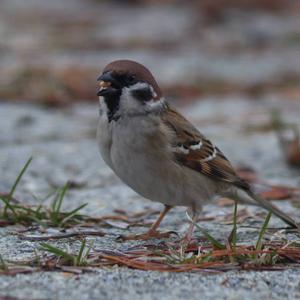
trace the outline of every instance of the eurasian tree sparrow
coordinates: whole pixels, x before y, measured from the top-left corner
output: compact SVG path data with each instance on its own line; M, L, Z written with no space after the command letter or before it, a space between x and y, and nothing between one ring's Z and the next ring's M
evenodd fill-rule
M156 231L160 223L171 207L176 206L186 206L192 210L194 222L203 204L207 203L217 196L229 197L240 203L258 205L272 212L288 224L298 228L298 224L289 216L253 192L248 183L239 177L228 160L218 148L179 113L165 100L159 87L153 76L147 68L136 62L128 60L117 60L107 65L102 74L98 79L100 87L98 93L100 104L100 113L97 137L101 154L104 160L119 178L139 194L148 199L165 204L165 209L147 233L138 237L143 238L162 236ZM189 240L193 232L193 221L187 235Z

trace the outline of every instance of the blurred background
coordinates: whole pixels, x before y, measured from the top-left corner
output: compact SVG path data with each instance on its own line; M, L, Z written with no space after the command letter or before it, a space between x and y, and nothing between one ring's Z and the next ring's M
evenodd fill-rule
M96 96L96 80L105 65L115 59L133 59L146 65L154 74L169 101L175 104L183 113L218 145L233 162L235 166L245 166L260 172L262 178L267 178L278 183L300 184L300 173L293 168L300 165L299 125L300 121L300 2L296 0L133 0L129 1L79 0L0 0L0 146L0 165L4 175L0 188L7 190L21 167L29 156L34 156L32 175L24 187L32 192L45 189L49 186L59 186L69 180L73 180L73 187L99 187L103 182L109 186L117 180L106 167L102 167L95 140L98 100ZM281 130L289 128L289 132L283 134Z
M105 65L114 59L127 58L141 62L150 68L158 79L166 95L180 102L185 103L209 95L245 94L255 100L264 95L275 93L284 99L291 98L298 100L300 96L300 4L298 0L196 0L192 1L174 0L137 0L125 1L83 0L0 0L0 75L1 81L0 100L35 102L50 105L63 105L80 101L96 101L95 92L95 79Z

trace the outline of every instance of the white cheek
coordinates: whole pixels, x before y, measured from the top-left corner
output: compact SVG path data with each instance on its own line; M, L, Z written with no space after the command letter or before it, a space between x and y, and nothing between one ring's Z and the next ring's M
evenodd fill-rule
M157 100L155 100L156 94L152 86L147 83L143 82L140 82L136 84L128 88L128 87L123 88L122 91L120 102L120 106L119 110L120 114L144 114L146 113L160 111L164 106L165 108L165 102L164 98L161 98ZM138 100L132 96L132 91L140 89L144 89L146 88L150 88L152 93L153 99L149 100L150 101L145 102Z
M131 91L142 89L151 87L149 88L152 90L154 89L147 83L143 82L139 82L133 85L129 88L127 88Z
M122 93L121 95L119 107L120 113L135 113L141 111L142 107L141 103L139 103L133 96L132 98L131 89L126 87L122 89Z

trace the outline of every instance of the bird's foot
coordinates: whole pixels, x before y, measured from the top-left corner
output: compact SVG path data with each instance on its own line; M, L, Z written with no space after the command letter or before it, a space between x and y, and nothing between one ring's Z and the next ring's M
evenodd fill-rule
M165 232L161 232L154 230L149 230L149 231L143 234L132 235L126 236L120 236L120 239L124 241L129 240L144 240L155 239L168 238L173 234L177 234L176 232L172 231Z
M182 246L187 247L190 245L194 244L195 240L189 235L187 233L184 237L179 240L179 244Z

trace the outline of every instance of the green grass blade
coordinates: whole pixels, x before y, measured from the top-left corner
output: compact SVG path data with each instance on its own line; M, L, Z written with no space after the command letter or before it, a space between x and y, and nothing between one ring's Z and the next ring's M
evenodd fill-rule
M87 206L87 203L83 204L70 212L66 213L66 217L58 224L61 226L63 225L77 214L78 211L82 209L86 206Z
M41 258L37 250L38 249L34 249L35 259L35 264L39 267L43 266L42 265Z
M42 243L40 244L41 248L40 249L44 251L46 251L55 255L58 257L62 257L71 262L72 262L73 266L75 263L75 257L67 252L64 251L58 248L46 243Z
M85 256L87 259L89 255L91 250L93 247L95 240L92 240L86 252Z
M59 213L60 213L62 203L66 193L69 187L69 185L67 182L63 187L58 189L57 192L57 194L53 202L51 207L52 207L53 212L58 214Z
M270 210L266 218L260 231L259 235L255 248L257 250L261 250L262 248L262 240L268 225L271 217L272 216L272 212Z
M31 157L30 157L25 164L17 177L11 189L9 194L9 198L11 198L13 195L22 177L26 171L31 162L33 158Z
M83 253L86 246L86 240L85 238L82 242L79 252L76 258L76 265L79 266L81 265L82 261Z
M61 222L60 218L61 210L62 203L66 193L69 187L69 185L67 182L62 188L58 189L57 194L54 199L51 205L51 207L50 218L53 224L59 226L60 221Z
M42 219L44 217L45 213L43 210L43 206L41 205L39 205L34 211L35 218L40 219Z
M7 197L0 195L0 199L4 202L5 206L5 208L3 213L3 217L6 217L6 214L8 209L11 210L11 211L15 217L16 219L18 216L18 215L13 205L11 205L9 199ZM10 197L9 195L8 197Z
M206 230L201 227L196 223L193 224L203 233L207 240L209 240L209 241L215 248L220 249L226 249L226 246L221 243L211 236Z
M64 199L66 193L69 187L69 185L67 182L62 188L59 194L58 203L56 211L58 213L60 213L62 203Z
M232 240L231 244L232 248L235 252L236 248L237 238L237 201L235 201L234 211L233 220L233 225L232 236Z
M55 195L54 199L51 204L51 208L52 212L56 212L56 208L59 197L60 189L58 189L55 191Z
M8 269L8 268L4 260L1 255L0 253L0 269L4 271L7 271Z

